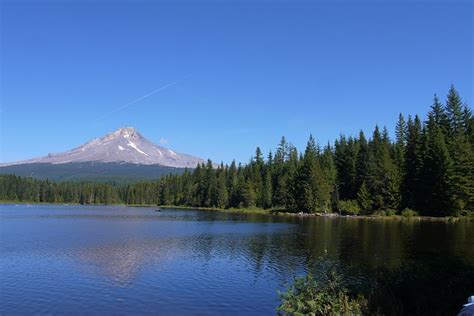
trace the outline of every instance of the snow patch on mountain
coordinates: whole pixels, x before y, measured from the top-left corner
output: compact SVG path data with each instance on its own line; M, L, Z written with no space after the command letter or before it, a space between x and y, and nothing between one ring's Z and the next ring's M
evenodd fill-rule
M177 154L173 151L169 149L168 150L168 151L171 155L176 156Z
M140 153L144 155L149 156L148 154L139 149L135 143L131 142L130 142L128 143L127 144L127 145L133 148Z

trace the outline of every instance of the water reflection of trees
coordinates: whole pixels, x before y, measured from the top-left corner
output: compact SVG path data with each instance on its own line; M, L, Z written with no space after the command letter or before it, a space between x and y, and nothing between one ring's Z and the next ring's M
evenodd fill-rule
M227 260L230 269L238 267L254 274L256 278L275 278L280 282L285 282L293 276L311 268L321 256L326 254L336 259L343 265L354 267L375 268L384 267L395 268L408 259L434 248L447 255L459 255L474 261L474 247L469 246L473 241L472 227L461 223L454 225L438 222L365 220L338 218L269 218L257 216L238 217L232 216L207 221L204 216L195 224L200 228L188 233L179 232L172 236L150 236L145 240L140 239L123 243L112 243L82 249L77 256L101 273L118 282L130 282L143 267L153 265L157 267L166 263L186 265L190 260L212 270L215 260Z

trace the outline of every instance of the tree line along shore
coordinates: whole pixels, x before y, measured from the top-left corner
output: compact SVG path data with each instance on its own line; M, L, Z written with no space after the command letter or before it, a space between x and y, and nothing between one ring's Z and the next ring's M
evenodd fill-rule
M474 118L470 107L464 103L455 88L451 86L444 103L435 95L429 112L425 117L400 115L395 128L395 139L391 139L387 128L376 126L370 138L361 131L358 136L341 136L332 144L320 145L311 134L304 151L300 152L283 137L275 151L264 156L259 147L247 164L238 164L234 161L229 165L220 164L217 168L211 161L177 175L166 175L154 181L145 181L126 185L86 182L59 182L7 175L0 175L0 200L21 202L42 203L159 205L220 209L275 210L296 213L334 213L354 215L390 215L447 217L452 216L471 216L474 212Z

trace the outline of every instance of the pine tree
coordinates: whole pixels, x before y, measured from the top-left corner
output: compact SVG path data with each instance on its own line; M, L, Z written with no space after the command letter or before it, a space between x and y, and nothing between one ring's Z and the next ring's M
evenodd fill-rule
M327 213L331 211L330 207L331 205L331 199L333 188L334 188L323 169L321 166L319 159L315 166L315 170L313 175L315 183L316 193L316 201L317 211Z
M446 105L446 109L447 119L449 127L449 133L450 137L455 137L463 133L464 128L463 119L463 115L464 109L462 100L458 93L452 85L447 96Z
M285 137L282 137L275 154L273 161L273 171L272 180L274 191L273 189L272 203L274 206L281 207L287 205L288 187L288 174L287 161L289 157L288 149L288 145L286 141Z
M276 151L275 158L275 164L279 164L281 165L288 160L289 156L289 146L284 136L282 136L280 142Z
M337 170L334 159L334 153L332 148L329 143L324 149L322 154L319 160L320 162L321 168L324 174L324 177L328 186L330 198L329 199L329 205L327 206L328 210L331 209L336 209L339 199L339 195L337 181Z
M242 192L241 206L245 208L249 208L255 206L256 196L255 192L252 185L250 181L245 181Z
M250 181L252 184L256 197L256 202L258 207L264 207L261 203L263 200L263 183L264 163L263 156L261 150L257 146L254 161L252 158L250 165L249 174Z
M421 173L423 168L423 162L424 158L422 144L422 130L421 121L417 115L413 121L411 117L409 117L407 125L407 141L405 155L404 177L402 181L402 206L414 209L419 210L422 203L424 193L421 189L422 185Z
M233 160L228 170L227 180L227 184L229 200L229 207L237 207L239 203L238 181L238 173L235 160Z
M453 170L452 178L453 188L454 210L455 215L457 215L463 211L474 211L474 147L465 134L464 133L455 138L456 145L452 148Z
M310 135L305 151L301 165L298 171L297 179L295 184L296 190L296 197L299 210L310 213L316 212L317 207L316 194L317 187L316 170L316 146L315 141L312 135Z
M212 162L209 158L205 167L205 175L203 184L204 198L204 203L203 203L205 207L211 207L216 205L217 187L217 183L213 166Z
M360 131L358 141L358 150L356 160L356 168L355 185L357 192L365 181L369 181L369 171L370 163L371 159L367 141L363 131Z
M262 199L260 203L263 208L267 209L272 207L272 179L270 169L268 169L266 173L264 178L263 189L261 197Z
M434 124L440 128L445 138L449 135L450 128L446 111L443 105L440 101L437 95L435 94L433 99L433 103L431 107L431 111L427 114L431 116L432 116L433 120L434 120Z
M288 145L288 160L285 164L285 171L286 169L285 180L286 190L283 194L283 198L285 202L285 207L289 210L298 210L298 197L299 199L298 190L298 181L297 179L300 162L297 149L292 145Z
M256 150L255 161L257 166L261 169L263 166L264 162L262 153L260 147L257 147Z
M216 206L219 208L226 208L228 203L228 194L224 169L221 167L222 168L218 171L217 188Z
M453 164L453 170L452 179L454 208L453 212L457 214L462 211L472 209L474 197L474 148L469 138L468 131L469 110L467 106L463 105L462 100L455 88L451 85L446 102L446 107L447 119L450 126L448 147Z
M363 182L359 189L358 193L357 194L357 200L360 207L364 214L367 214L371 212L373 208L372 205L372 199L369 191L367 186L365 182Z
M453 166L443 134L442 127L436 124L434 116L430 114L427 126L427 147L424 164L424 190L425 200L424 207L421 208L422 214L429 215L449 215L454 211L452 179L453 179Z
M304 212L313 213L317 211L327 211L330 200L330 186L325 178L318 160L318 149L312 135L310 135L302 161L297 173L295 185L295 194L296 204L299 210Z
M388 132L385 127L381 135L378 126L376 126L369 147L371 154L369 178L370 180L370 185L369 189L372 195L374 207L378 209L398 208L399 204L399 184L398 180L397 169L390 155L390 140L388 136Z
M335 143L335 164L337 168L337 182L341 199L345 200L354 198L356 193L356 164L357 160L358 148L357 144L353 138L346 139L344 136L341 136L338 142Z
M465 126L465 130L467 137L472 145L474 146L474 117L472 112L470 108L469 109L467 105L466 104L464 108L463 119L463 125Z
M395 133L396 137L395 150L395 158L399 172L400 175L403 175L404 162L405 154L405 150L407 134L407 128L405 120L402 114L400 112L398 121L396 125Z

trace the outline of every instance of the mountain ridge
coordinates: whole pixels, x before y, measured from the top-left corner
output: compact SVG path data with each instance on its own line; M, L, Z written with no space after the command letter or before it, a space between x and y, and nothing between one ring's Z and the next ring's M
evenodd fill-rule
M125 163L143 165L160 165L164 167L185 168L195 168L198 164L205 163L204 159L190 155L176 152L168 148L156 145L140 134L137 129L130 127L125 127L118 129L99 138L95 138L83 144L68 151L57 153L50 153L46 156L39 157L26 160L4 163L0 163L0 167L8 167L16 165L31 164L51 164L55 165L69 163L99 162L102 163Z

